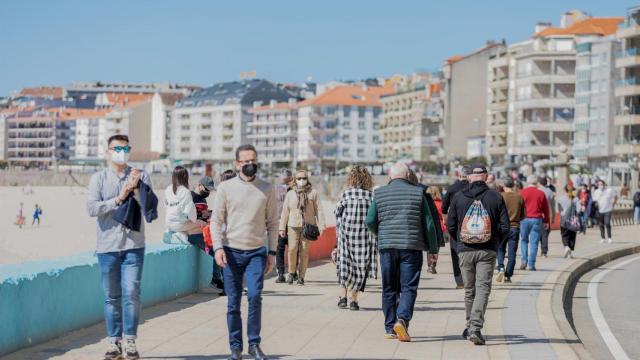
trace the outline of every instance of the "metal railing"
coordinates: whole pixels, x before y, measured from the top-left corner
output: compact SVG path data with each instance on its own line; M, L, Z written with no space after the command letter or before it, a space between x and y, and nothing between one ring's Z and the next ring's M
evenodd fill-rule
M630 56L635 56L640 55L640 48L629 48L631 49L622 50L615 53L615 57L618 58L620 58Z

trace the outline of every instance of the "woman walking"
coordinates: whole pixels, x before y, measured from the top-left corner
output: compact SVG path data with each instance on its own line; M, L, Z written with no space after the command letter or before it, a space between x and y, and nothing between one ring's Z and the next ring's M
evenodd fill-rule
M367 213L373 198L372 186L373 180L366 168L359 166L354 166L347 176L346 185L347 189L343 192L335 210L337 238L337 245L332 256L337 266L337 274L340 287L339 308L347 308L347 293L351 290L351 301L348 308L355 311L359 310L358 299L358 292L364 292L367 278L377 278L377 258L378 250L376 237L370 232L365 224Z
M567 184L565 187L565 194L564 194L558 198L556 204L557 210L561 215L561 234L562 242L565 247L564 256L566 258L568 257L573 258L573 252L575 249L575 244L577 233L581 228L578 210L580 206L580 200L575 196L573 187Z
M319 226L318 222L319 214L319 198L317 192L313 189L308 177L308 172L304 170L299 170L296 174L295 179L291 185L292 190L288 192L284 200L279 229L279 235L282 237L288 236L288 276L287 283L291 284L296 280L298 285L304 285L304 280L308 264L308 256L310 240L304 237L303 232L303 228L306 224L314 226Z
M427 194L430 195L434 202L437 212L440 224L441 229L443 234L447 234L446 228L443 217L442 212L442 200L441 193L439 187L435 186L429 186L426 191ZM428 270L430 273L435 274L437 273L436 268L438 258L438 254L428 254L427 258Z

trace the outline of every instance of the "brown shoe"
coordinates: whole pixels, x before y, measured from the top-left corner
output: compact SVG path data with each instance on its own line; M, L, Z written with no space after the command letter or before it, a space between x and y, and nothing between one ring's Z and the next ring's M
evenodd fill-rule
M397 336L399 341L404 342L410 342L411 338L408 332L408 325L405 320L401 319L398 319L398 320L394 326L393 329Z

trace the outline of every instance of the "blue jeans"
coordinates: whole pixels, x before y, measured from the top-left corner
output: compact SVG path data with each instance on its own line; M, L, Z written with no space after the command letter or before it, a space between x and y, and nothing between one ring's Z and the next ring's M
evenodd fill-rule
M521 258L523 264L528 264L529 268L535 267L538 245L541 237L542 225L542 218L526 218L521 221L520 230L522 246L521 244L522 260Z
M137 335L137 329L139 322L141 306L140 299L140 288L145 248L139 248L117 252L97 253L98 261L101 272L101 281L105 296L105 305L104 310L107 333L110 341L115 341L124 339L135 339Z
M517 250L518 246L520 229L518 228L511 227L509 233L508 237L500 244L497 253L497 260L498 268L505 271L505 275L507 277L511 277L513 274L515 266ZM508 260L507 265L505 270L504 259L506 254L508 256Z
M394 325L399 318L404 320L408 323L412 319L417 293L423 261L422 251L418 250L386 249L380 249L380 261L382 277L382 306L385 319L385 329L387 333L392 333Z
M635 225L636 225L640 224L640 206L635 206L634 209L633 221Z
M248 291L248 309L247 332L249 344L260 344L261 340L260 334L261 328L262 294L267 257L267 248L246 251L224 247L227 263L223 270L225 292L227 293L228 306L227 315L227 321L229 336L230 350L243 350L241 304L244 277Z

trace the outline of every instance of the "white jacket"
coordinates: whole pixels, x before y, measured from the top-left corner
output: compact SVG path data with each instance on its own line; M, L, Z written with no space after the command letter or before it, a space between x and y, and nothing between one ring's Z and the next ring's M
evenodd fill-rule
M190 224L196 221L197 217L196 207L193 202L190 190L183 186L179 186L177 190L177 194L174 194L172 185L169 185L165 190L165 202L166 208L165 221L165 225L168 230L179 232L185 231Z

